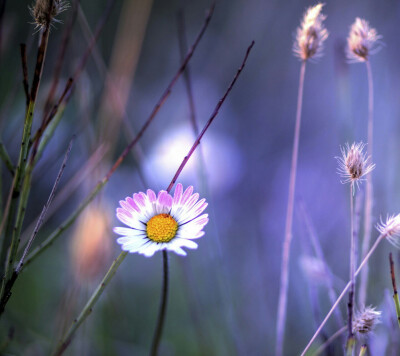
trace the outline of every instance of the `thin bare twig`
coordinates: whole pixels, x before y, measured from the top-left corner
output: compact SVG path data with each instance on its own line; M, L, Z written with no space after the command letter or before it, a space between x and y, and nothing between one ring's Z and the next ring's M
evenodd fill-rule
M232 89L235 83L243 69L245 65L250 52L253 47L255 42L253 40L246 52L246 54L241 65L232 81L229 86L223 97L219 101L214 110L211 116L199 135L192 147L188 153L185 157L178 169L170 184L167 189L168 193L171 190L175 183L182 170L200 142L204 134L207 130L217 115L221 106Z
M46 203L43 208L38 220L37 221L35 228L27 244L20 260L15 270L18 275L22 267L24 261L29 251L36 236L44 221L47 211L53 200L57 188L62 176L68 160L75 136L74 136L70 142L68 147L61 167L57 176L54 184L48 199Z
M68 16L69 20L67 25L64 31L58 56L54 69L53 77L51 86L49 90L45 105L44 106L43 117L42 122L46 119L49 113L57 88L60 77L62 66L64 61L65 55L71 36L72 29L74 25L76 18L77 11L79 0L73 0L72 8L72 12L70 16Z

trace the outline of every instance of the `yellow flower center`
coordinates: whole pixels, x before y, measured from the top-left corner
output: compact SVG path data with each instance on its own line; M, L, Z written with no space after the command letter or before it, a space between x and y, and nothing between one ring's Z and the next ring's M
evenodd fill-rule
M175 237L176 233L178 229L178 224L172 216L168 214L160 214L153 217L147 222L147 226L146 230L148 238L156 242L168 242Z

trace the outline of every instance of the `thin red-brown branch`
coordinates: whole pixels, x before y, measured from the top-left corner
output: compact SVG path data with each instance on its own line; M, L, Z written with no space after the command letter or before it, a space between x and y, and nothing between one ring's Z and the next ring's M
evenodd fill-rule
M136 136L131 142L125 149L114 164L106 175L105 179L108 180L114 172L122 162L129 152L133 147L140 139L156 115L163 104L170 94L174 85L180 76L184 71L195 50L205 31L211 19L214 10L215 4L213 4L209 10L207 15L203 26L195 41L189 50L184 60L181 65L157 103L153 109L149 117Z
M189 159L199 144L203 136L215 118L218 114L220 109L226 98L232 89L234 85L242 71L245 65L250 52L253 47L255 42L253 40L246 52L245 56L241 65L222 98L220 99L208 121L198 136L195 142L188 153L184 158L175 175L174 176L167 189L167 192L170 192L181 172Z

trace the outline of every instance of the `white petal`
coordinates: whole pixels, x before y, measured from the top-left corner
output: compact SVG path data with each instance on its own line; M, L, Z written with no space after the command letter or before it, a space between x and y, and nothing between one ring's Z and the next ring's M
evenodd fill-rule
M145 231L122 227L115 227L113 230L115 233L120 235L127 236L145 236Z

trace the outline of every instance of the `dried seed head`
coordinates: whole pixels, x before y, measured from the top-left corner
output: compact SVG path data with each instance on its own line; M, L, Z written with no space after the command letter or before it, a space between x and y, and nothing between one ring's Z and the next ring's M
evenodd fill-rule
M315 58L322 56L323 42L328 38L328 32L323 25L323 21L325 20L326 16L321 13L323 5L321 3L307 9L305 13L300 27L297 28L296 37L293 47L294 54L304 61L314 57Z
M376 311L374 307L373 309L370 305L369 307L364 307L364 309L356 314L353 321L353 332L361 335L365 336L371 332L374 328L380 321L381 311Z
M364 19L356 18L355 22L351 26L349 35L347 39L348 44L347 51L347 56L350 61L355 62L363 62L368 60L370 55L376 53L380 48L379 41L382 37L378 35L376 30L370 27L368 22Z
M386 237L388 241L394 245L395 247L400 248L400 214L396 215L394 215L386 217L386 222L383 222L382 218L381 217L381 222L376 226L377 230Z
M32 15L37 28L43 28L52 23L53 22L59 22L59 20L55 19L56 16L67 9L70 5L68 3L62 0L53 0L52 8L49 13L49 9L51 0L37 0L30 8L31 15Z
M346 146L341 148L342 157L336 157L339 164L338 173L345 179L341 182L344 184L350 182L354 187L354 183L359 183L365 175L371 172L375 168L375 164L370 164L370 157L366 155L363 151L365 144L361 142L357 143L353 143L350 148L349 144L346 144Z

